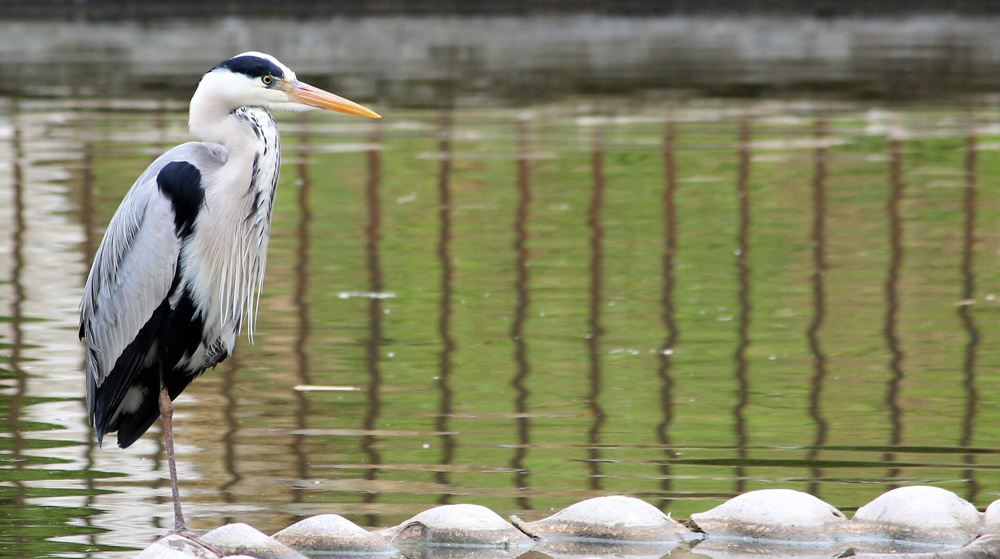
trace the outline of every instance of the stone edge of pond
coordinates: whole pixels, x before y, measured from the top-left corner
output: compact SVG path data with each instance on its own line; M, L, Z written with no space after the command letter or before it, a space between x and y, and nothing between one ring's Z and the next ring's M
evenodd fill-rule
M442 559L513 559L529 550L557 558L586 556L659 557L677 548L716 558L787 557L812 559L840 557L914 559L975 559L1000 556L1000 499L981 512L951 491L931 486L908 486L891 490L858 509L851 519L831 505L807 493L786 489L764 489L741 494L682 523L642 500L624 496L606 496L583 500L538 521L525 522L513 515L508 521L484 506L467 504L445 505L429 509L394 527L369 531L336 514L313 515L270 536L240 522L210 531L202 537L228 557L251 557L257 559L299 559L310 556L376 558L420 556ZM215 559L220 556L177 535L167 535L140 552L135 559Z

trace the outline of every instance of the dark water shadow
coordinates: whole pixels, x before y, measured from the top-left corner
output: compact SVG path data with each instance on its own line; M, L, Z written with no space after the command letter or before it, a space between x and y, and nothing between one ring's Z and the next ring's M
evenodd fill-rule
M312 213L310 209L310 196L312 185L309 172L310 160L308 121L304 112L298 120L300 131L298 138L298 159L295 166L298 188L296 202L299 214L295 237L296 241L294 273L295 283L293 298L297 319L294 346L296 381L305 387L312 384L309 359L310 317L309 299L310 243L310 226L312 222ZM292 453L295 458L296 474L299 480L310 479L309 457L304 432L309 426L310 404L307 392L300 390L295 390L295 413L296 431L291 438ZM300 483L292 488L292 502L301 504L305 497L305 491Z
M384 340L382 323L384 316L381 296L372 296L368 304L368 337L365 343L366 351L366 368L369 380L367 391L368 400L363 425L365 432L360 441L362 450L369 462L364 474L366 482L372 482L377 479L382 461L374 432L382 407L381 396L382 374L380 368L381 348ZM385 287L380 255L381 240L382 210L380 189L382 182L381 129L377 127L370 140L373 148L367 151L367 180L365 191L367 222L365 229L365 243L370 293L381 294ZM362 501L369 505L378 501L377 491L364 491ZM369 526L381 526L378 514L369 514L365 520Z
M439 406L435 428L441 433L442 453L439 464L446 466L453 464L456 442L454 436L449 430L449 423L452 413L452 405L453 395L451 385L452 355L456 348L456 343L451 333L451 322L453 299L453 285L454 265L451 250L452 236L452 203L451 192L453 115L450 111L443 114L441 120L440 138L438 145L441 161L438 177L438 195L439 207L438 214L440 227L437 248L437 255L441 269L440 290L440 314L438 328L442 346L439 355ZM450 477L446 467L435 472L435 481L443 487L450 486ZM453 496L452 492L445 490L440 493L438 504L449 504Z
M529 160L531 149L528 122L520 121L517 127L517 143L518 147L516 188L519 193L514 223L514 250L516 257L515 293L516 299L511 335L515 350L516 373L511 383L516 394L515 405L518 443L511 461L511 467L514 471L514 486L518 491L517 504L523 510L532 510L529 496L530 474L524 463L531 444L531 420L528 416L530 392L526 384L531 372L529 354L524 328L530 306L529 282L530 278L529 268L530 254L528 243L529 238L528 225L532 200L531 181L531 170Z
M977 159L978 149L974 115L970 115L970 132L966 139L966 154L964 164L964 173L965 185L963 203L964 220L963 225L961 268L962 274L962 303L958 307L958 313L968 338L964 351L962 368L964 372L963 385L966 394L965 409L959 446L966 448L970 447L974 441L976 421L979 398L976 382L976 370L977 352L980 340L979 332L973 313L976 283L975 270L977 172ZM979 493L979 485L976 479L976 456L971 453L965 453L963 459L968 468L963 473L966 483L966 499L974 503Z
M600 402L602 388L601 341L604 332L601 323L602 291L604 256L604 232L602 218L605 188L604 161L604 145L603 130L598 126L594 131L591 158L591 170L593 178L587 225L591 232L590 241L590 281L588 325L590 331L586 339L590 365L589 372L589 390L586 399L592 418L592 423L587 432L588 441L587 462L589 470L589 485L592 490L600 490L603 486L603 479L601 449L601 432L605 419L605 414Z
M738 154L737 195L739 207L738 250L736 262L739 287L738 297L740 309L738 325L738 343L734 356L736 368L735 373L737 401L732 411L734 420L738 460L734 468L734 476L736 483L734 490L736 494L745 492L746 470L744 465L749 456L747 447L749 443L745 418L745 411L749 401L750 385L748 372L749 364L745 354L751 343L750 330L752 306L751 295L750 239L751 227L751 199L749 185L751 166L751 122L745 118L739 123Z
M883 331L891 356L889 366L891 376L887 383L886 406L890 412L891 430L888 445L891 450L902 442L904 418L899 401L900 390L904 375L904 357L898 333L899 291L900 272L904 259L903 238L904 232L900 209L905 190L902 173L902 147L899 139L892 139L889 144L890 168L890 195L887 207L890 236L890 260L885 283L886 311ZM886 473L890 482L897 479L902 471L900 467L890 467ZM883 460L891 465L896 459L896 452L890 451L883 454ZM890 483L889 488L895 488L896 484Z
M660 393L660 403L663 417L656 427L657 438L664 451L664 460L660 462L661 490L666 497L674 490L670 462L678 456L671 446L670 428L674 417L673 387L674 380L671 374L672 356L679 337L678 327L675 319L674 292L675 277L674 268L674 259L677 249L676 195L677 191L677 169L675 153L676 145L676 127L674 121L668 121L664 126L663 159L665 182L663 194L664 247L662 267L661 318L666 334L657 356L657 375L661 382ZM672 499L665 497L660 500L658 507L665 512L669 511Z
M828 426L823 414L823 390L827 375L827 360L822 347L820 332L822 328L826 310L826 301L824 283L827 268L826 257L826 205L827 149L823 140L827 136L825 120L818 118L814 125L814 136L817 141L817 147L814 153L814 171L812 183L813 197L813 225L811 234L813 245L813 272L812 276L813 298L813 318L807 331L808 344L813 360L814 369L809 398L809 414L815 426L815 433L812 447L806 454L806 460L815 464L819 459L821 452L827 441ZM811 494L818 496L824 471L818 466L813 466L809 488Z

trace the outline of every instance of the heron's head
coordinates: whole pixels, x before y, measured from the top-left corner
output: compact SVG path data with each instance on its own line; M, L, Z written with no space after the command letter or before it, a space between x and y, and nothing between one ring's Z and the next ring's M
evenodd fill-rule
M378 114L356 103L297 80L294 72L271 55L258 52L247 52L220 63L206 74L200 82L192 100L193 105L198 99L224 103L230 111L245 106L259 106L270 110L289 111L303 111L321 109L374 118L381 118Z

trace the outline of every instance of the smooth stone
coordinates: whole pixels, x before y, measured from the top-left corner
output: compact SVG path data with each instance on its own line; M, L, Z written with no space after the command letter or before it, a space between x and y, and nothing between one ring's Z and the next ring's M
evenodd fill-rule
M343 554L392 555L398 551L381 535L370 532L337 514L322 514L305 519L274 534L272 538L280 543L303 553L324 552Z
M679 548L681 542L630 542L557 540L540 542L528 553L534 553L538 558L548 557L555 559L583 559L606 558L651 559L686 557L685 550ZM517 559L528 559L523 555Z
M203 546L176 534L171 534L157 540L137 555L135 559L217 559L220 557Z
M995 559L1000 556L1000 536L991 534L978 538L962 548L944 551L909 553L860 553L855 555L854 559Z
M547 540L575 540L621 542L680 542L684 534L691 533L686 527L652 505L639 499L623 496L607 496L588 499L570 506L546 518L524 525L531 534Z
M773 542L806 543L816 545L831 545L847 524L846 516L831 505L807 493L785 489L766 489L744 493L708 511L691 515L691 519L706 535L707 540L733 540L747 542L760 541Z
M858 510L851 521L851 530L856 540L862 543L876 543L878 539L909 544L960 547L979 536L983 518L974 505L945 489L929 486L907 486L888 491Z
M534 541L491 510L479 505L457 504L436 507L420 513L398 526L377 532L396 545L417 545L421 544L512 549L524 548L532 546Z
M257 559L307 559L302 554L244 523L234 523L220 527L202 536L204 541L218 548L227 555L248 555Z
M430 545L407 545L401 546L399 551L401 559L530 559L527 554L534 554L533 550L525 553L525 549L506 549L470 546L455 546L444 544L432 544ZM535 555L535 559L545 559L544 556ZM329 559L321 555L316 558ZM331 555L330 559L334 559Z
M986 509L983 515L982 522L982 530L983 534L1000 534L1000 500L995 500Z
M832 547L822 547L775 545L769 547L761 545L745 545L740 543L706 540L693 547L692 551L700 557L709 557L713 559L832 559L841 558L848 546ZM672 554L669 559L675 559Z

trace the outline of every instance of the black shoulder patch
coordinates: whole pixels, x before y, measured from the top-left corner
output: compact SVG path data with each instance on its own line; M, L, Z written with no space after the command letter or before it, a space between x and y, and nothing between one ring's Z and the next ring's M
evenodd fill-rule
M247 55L236 57L220 63L214 69L224 68L234 72L241 73L252 78L258 78L267 75L273 76L279 78L285 78L284 73L282 69L269 60L256 56Z
M160 191L171 201L174 213L175 233L180 237L186 237L193 232L195 220L204 202L204 189L201 183L201 172L193 165L183 161L174 161L164 166L157 176L157 183Z

